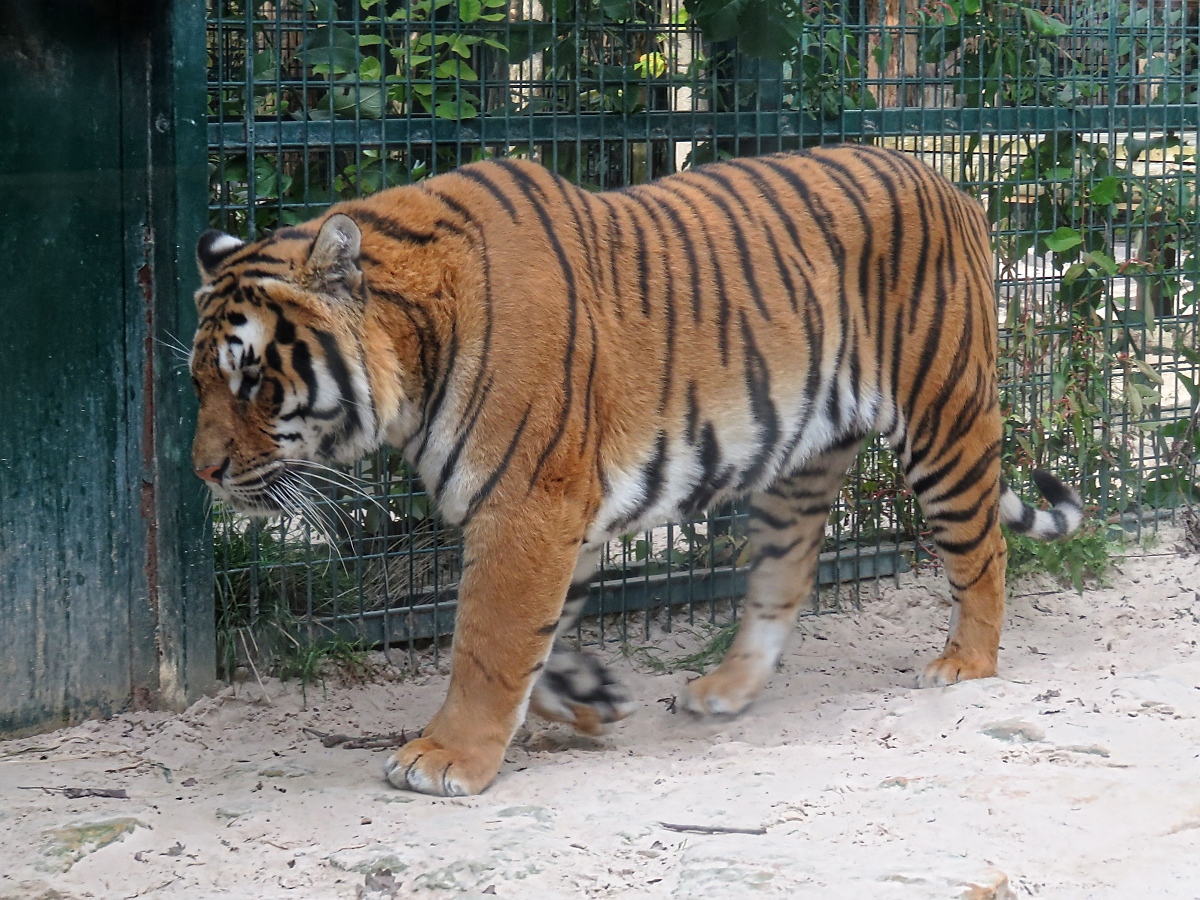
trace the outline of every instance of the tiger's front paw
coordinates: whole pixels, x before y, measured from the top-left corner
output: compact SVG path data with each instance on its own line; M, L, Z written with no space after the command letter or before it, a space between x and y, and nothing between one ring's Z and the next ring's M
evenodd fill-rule
M531 694L530 708L543 718L571 725L581 732L593 736L603 733L605 726L625 718L633 712L636 705L625 689L600 661L561 642L557 641Z
M963 681L994 676L996 672L996 666L994 661L952 653L944 655L930 663L918 679L918 687L922 688L951 685Z
M408 743L394 752L385 763L385 774L389 782L395 787L438 796L464 796L480 793L494 780L503 759L503 746L496 752L479 751L468 753L445 747L433 738L422 737Z

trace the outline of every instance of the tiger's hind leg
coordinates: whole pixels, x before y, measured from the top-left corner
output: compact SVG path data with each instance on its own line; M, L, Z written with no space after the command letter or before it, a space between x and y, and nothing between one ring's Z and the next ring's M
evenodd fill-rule
M740 714L755 698L773 672L795 623L800 604L812 595L829 511L858 452L858 438L809 461L803 468L750 497L750 542L753 560L740 626L734 641L718 669L687 684L683 698L684 707L699 714Z
M1001 423L997 406L940 426L945 438L937 442L938 426L923 445L919 442L906 460L906 477L921 506L950 585L953 605L946 644L940 656L927 666L917 683L922 687L946 685L995 675L1005 604L1006 543L1000 529L1000 445ZM929 448L937 443L937 452Z
M581 554L567 594L562 614L555 629L555 638L550 655L531 695L530 708L545 719L568 723L584 734L597 735L603 732L605 726L627 717L636 707L626 690L603 664L592 655L572 646L565 637L575 626L582 614L589 592L589 581L598 564L598 553L584 550Z

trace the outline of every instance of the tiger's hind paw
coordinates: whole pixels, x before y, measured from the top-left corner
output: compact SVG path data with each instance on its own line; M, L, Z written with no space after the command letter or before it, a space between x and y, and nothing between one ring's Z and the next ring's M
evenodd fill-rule
M625 718L635 710L635 704L627 692L600 661L561 642L556 643L531 695L530 708L545 719L567 723L584 734L597 735L603 733L605 726Z

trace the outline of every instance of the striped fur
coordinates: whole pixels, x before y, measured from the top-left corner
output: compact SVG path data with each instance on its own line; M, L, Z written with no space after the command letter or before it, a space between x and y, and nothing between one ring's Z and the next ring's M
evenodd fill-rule
M203 237L197 253L204 279L192 368L201 400L193 463L219 495L254 513L291 508L307 465L347 462L384 443L400 448L436 498L443 517L464 528L465 556L450 695L421 738L396 753L387 770L393 784L431 793L476 793L490 782L527 707L591 730L628 713L632 704L603 668L558 639L578 617L599 549L616 535L684 516L739 496L750 497L754 561L742 627L722 667L687 687L685 704L701 714L742 711L768 679L812 583L828 511L861 440L874 430L890 441L919 499L946 567L956 604L946 648L921 677L929 685L994 674L1003 609L1005 554L1000 521L1038 537L1055 537L1079 525L1079 496L1048 474L1037 477L1056 509L1034 512L1000 484L995 302L988 225L979 207L940 176L904 155L871 147L842 147L721 163L617 192L589 194L527 161L492 161L336 207L324 218L246 245L214 231Z

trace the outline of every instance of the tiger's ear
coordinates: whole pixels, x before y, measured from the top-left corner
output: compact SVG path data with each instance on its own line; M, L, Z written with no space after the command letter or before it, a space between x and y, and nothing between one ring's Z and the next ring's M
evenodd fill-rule
M196 252L198 268L203 281L207 283L212 282L216 271L224 260L234 252L244 246L244 242L230 234L215 229L211 229L204 232L199 238Z
M322 289L333 293L355 295L363 277L358 262L361 250L361 232L357 224L347 215L339 213L328 218L323 224L312 246L307 264L310 275Z

